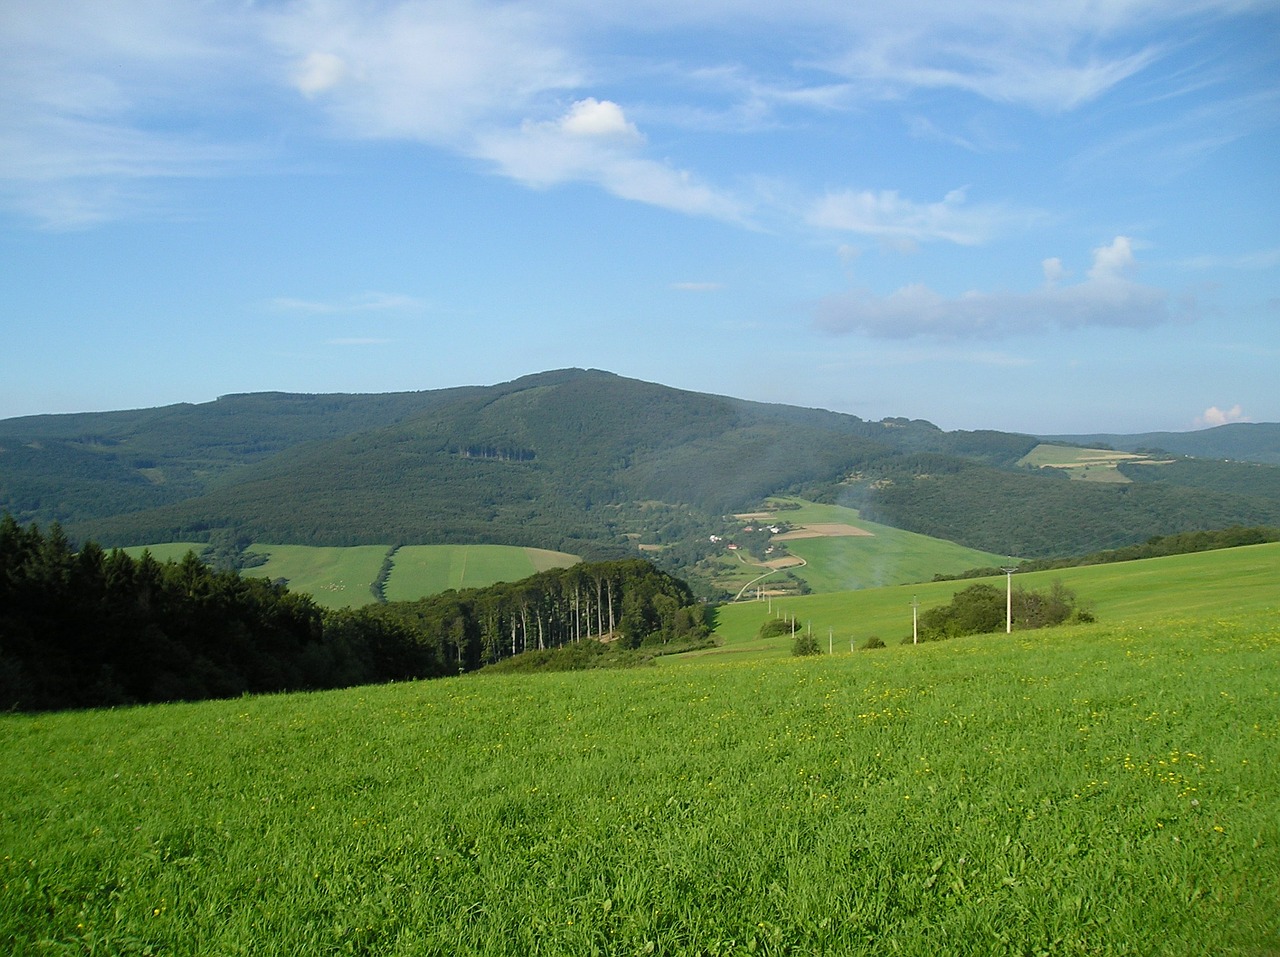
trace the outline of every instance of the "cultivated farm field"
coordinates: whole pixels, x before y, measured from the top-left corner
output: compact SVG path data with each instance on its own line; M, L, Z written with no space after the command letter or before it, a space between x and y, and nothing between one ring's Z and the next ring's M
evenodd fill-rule
M754 522L782 521L800 530L776 537L801 564L791 565L785 571L805 581L816 592L842 592L931 579L935 574L956 574L972 568L1003 565L1009 558L861 519L857 509L780 497L769 501L778 508L752 515ZM767 569L738 560L726 564L730 573L718 582L733 593L750 581L758 579ZM767 592L776 576L759 579L759 588ZM802 530L816 530L810 536Z
M1019 465L1034 468L1051 468L1064 469L1071 478L1079 480L1114 483L1128 483L1130 479L1118 471L1117 466L1126 463L1138 463L1155 466L1168 463L1169 459L1155 459L1149 454L1049 444L1045 443L1037 446L1019 461Z
M1119 565L1097 580L1099 624L802 659L779 658L730 634L722 655L686 659L680 666L610 672L462 677L331 692L104 711L1 717L0 934L12 953L363 954L1265 954L1280 946L1280 550L1262 546L1205 555L1194 569L1130 563L1148 597L1127 603ZM1231 557L1215 576L1210 557Z

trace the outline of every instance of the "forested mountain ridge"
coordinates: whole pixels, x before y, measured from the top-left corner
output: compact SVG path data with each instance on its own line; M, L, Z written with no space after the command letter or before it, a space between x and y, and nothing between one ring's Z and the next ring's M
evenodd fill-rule
M1076 435L1045 437L1045 441L1059 441L1078 445L1113 448L1124 451L1161 451L1182 456L1280 465L1280 423L1231 423L1207 429L1189 432L1154 432L1124 435L1110 434Z
M548 547L596 558L625 557L641 543L664 546L659 559L673 568L696 561L730 513L752 509L767 495L786 492L857 507L869 519L996 552L1038 557L1078 554L1196 529L1280 523L1280 467L1184 460L1115 487L1070 481L1060 473L1015 467L1040 439L995 431L947 432L921 420L865 421L855 416L684 391L591 369L539 373L499 385L373 396L259 394L224 397L212 403L130 412L31 417L0 422L0 508L23 522L59 520L74 535L116 546L221 535L300 544L487 542Z

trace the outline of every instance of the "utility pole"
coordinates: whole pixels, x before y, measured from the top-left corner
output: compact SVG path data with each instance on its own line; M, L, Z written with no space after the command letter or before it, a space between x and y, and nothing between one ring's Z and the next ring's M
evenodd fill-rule
M1016 569L1015 567L1004 567L1002 570L1006 573L1007 583L1006 608L1006 634L1011 634L1012 626L1012 592L1011 579L1012 575Z
M913 596L912 608L913 610L913 645L918 644L918 598Z

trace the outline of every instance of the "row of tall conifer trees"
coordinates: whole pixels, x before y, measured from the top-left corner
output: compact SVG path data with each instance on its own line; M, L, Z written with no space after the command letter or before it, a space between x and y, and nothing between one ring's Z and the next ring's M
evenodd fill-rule
M91 541L76 548L56 523L43 533L35 524L23 528L7 513L0 521L0 708L30 710L86 707L235 696L239 694L329 688L377 682L455 675L526 651L606 639L626 648L706 635L703 610L685 584L640 559L579 565L544 572L520 582L347 611L322 611L311 598L263 578L210 567L191 552L182 561L161 563L147 552L137 559L118 549L107 552Z

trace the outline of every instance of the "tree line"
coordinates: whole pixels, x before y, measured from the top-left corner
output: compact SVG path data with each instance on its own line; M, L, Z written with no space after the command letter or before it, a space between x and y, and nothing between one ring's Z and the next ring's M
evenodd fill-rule
M1263 526L1249 527L1236 525L1223 529L1192 531L1172 535L1154 536L1142 543L1069 558L1024 560L1016 565L1019 572L1041 571L1138 560L1222 549L1241 547L1280 541L1280 528ZM971 569L956 575L934 575L934 581L989 577L1000 575L1004 569L994 566Z
M190 552L182 561L158 562L149 552L136 559L120 549L106 551L92 541L76 548L56 523L44 533L34 524L23 528L7 513L0 521L0 708L30 710L90 707L237 696L241 694L316 689L459 674L532 650L604 641L618 648L679 646L710 634L703 609L685 584L639 559L578 565L544 572L523 581L354 610L324 611L310 598L264 578L211 567Z

